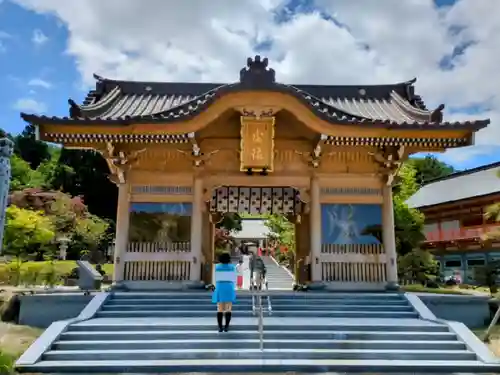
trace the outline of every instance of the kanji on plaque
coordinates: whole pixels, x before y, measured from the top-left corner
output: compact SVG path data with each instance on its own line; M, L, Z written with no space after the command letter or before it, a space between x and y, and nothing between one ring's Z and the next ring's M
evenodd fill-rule
M242 116L241 119L241 170L245 171L249 169L253 171L258 172L265 170L269 172L273 171L274 147L274 117L255 118Z

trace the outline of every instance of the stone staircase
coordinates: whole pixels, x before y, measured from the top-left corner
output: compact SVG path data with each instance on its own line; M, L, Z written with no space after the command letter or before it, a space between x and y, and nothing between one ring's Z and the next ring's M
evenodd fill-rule
M54 337L35 363L28 364L20 358L16 368L22 372L67 373L145 373L231 372L235 373L264 372L412 372L492 372L500 368L497 364L486 363L445 324L420 319L412 304L401 294L360 294L270 292L271 298L263 298L264 311L263 350L260 350L260 337L257 318L252 314L252 296L240 291L234 308L233 321L229 332L219 333L216 327L215 310L208 293L142 293L122 292L110 296L92 319L74 323ZM270 301L272 314L268 311Z
M262 256L263 261L266 266L267 272L266 276L268 281L268 286L269 290L292 290L293 288L294 280L293 276L282 267L275 262L270 256Z

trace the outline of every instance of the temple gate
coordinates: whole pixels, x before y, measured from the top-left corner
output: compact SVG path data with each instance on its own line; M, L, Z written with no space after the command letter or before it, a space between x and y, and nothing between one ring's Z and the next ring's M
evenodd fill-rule
M488 125L488 120L460 123L443 122L442 106L429 111L414 90L415 80L391 85L350 86L287 85L276 82L274 69L269 69L267 60L256 56L241 70L239 82L231 84L174 83L117 81L96 76L96 88L90 92L81 106L70 100L70 117L61 118L22 114L23 118L37 127L41 139L76 148L91 148L103 154L109 164L111 180L118 186L114 281L133 287L161 287L167 283L210 282L214 257L213 228L225 212L276 213L284 214L295 223L297 275L299 283L320 283L334 289L380 289L398 287L392 186L402 161L413 153L442 151L447 148L472 145L474 132Z

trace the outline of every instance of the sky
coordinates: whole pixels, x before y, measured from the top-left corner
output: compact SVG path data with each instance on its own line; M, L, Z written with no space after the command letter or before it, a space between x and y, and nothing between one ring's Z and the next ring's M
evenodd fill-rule
M470 168L500 160L500 0L183 0L0 0L0 127L12 133L20 133L25 125L19 116L20 112L67 115L69 97L79 103L95 83L93 73L109 78L138 80L204 82L233 82L238 80L239 71L246 63L246 58L258 54L268 57L279 82L294 84L376 84L401 82L417 77L416 91L431 109L446 103L445 120L491 119L491 126L477 133L475 146L447 151L437 157L459 169Z

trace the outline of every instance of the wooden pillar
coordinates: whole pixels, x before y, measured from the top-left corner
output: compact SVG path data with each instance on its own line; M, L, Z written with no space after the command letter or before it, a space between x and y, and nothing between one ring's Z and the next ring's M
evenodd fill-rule
M117 185L118 187L118 201L115 240L113 282L116 283L123 281L124 275L124 256L127 249L129 232L130 215L129 184L127 183L121 183Z
M203 223L203 180L195 177L193 185L193 194L191 220L191 238L190 245L193 258L191 262L190 279L192 281L201 281L201 273L200 260L202 257L202 249L203 235L202 231Z
M312 178L310 188L310 218L309 222L310 228L310 243L311 265L311 274L312 282L321 282L321 234L321 214L320 191L319 183L317 178Z
M382 232L383 236L383 243L386 256L387 288L389 290L395 290L399 288L398 283L397 258L395 238L394 213L392 195L392 186L383 185L383 192L382 220L383 228Z
M213 254L213 246L214 242L213 233L213 224L210 219L210 215L208 211L204 211L202 218L202 239L203 237L202 246L202 252L203 256L202 259L202 278L205 284L209 284L212 282Z
M310 215L306 214L301 214L301 221L295 224L295 231L296 253L295 261L296 271L296 282L300 284L304 284L311 281L309 270L311 266L310 263L311 259L310 252L310 245L311 241L310 236Z

